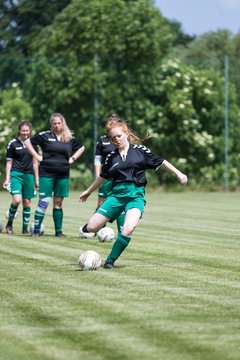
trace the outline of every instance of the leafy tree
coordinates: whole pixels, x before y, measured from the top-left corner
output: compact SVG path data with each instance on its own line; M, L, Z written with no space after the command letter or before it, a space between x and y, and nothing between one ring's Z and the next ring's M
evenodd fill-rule
M42 28L50 24L58 13L70 3L70 0L31 0L2 0L0 7L0 53L1 57L0 62L0 68L1 88L9 86L13 81L23 82L25 74L28 70L28 66L29 46L33 40L38 34Z
M153 135L152 143L155 150L159 153L165 153L181 168L186 170L195 186L199 184L223 185L224 160L224 79L213 70L199 70L192 66L187 66L175 60L170 59L163 62L159 70L159 76L153 80L153 89L152 100L156 105L152 120L148 123L149 129L146 128L146 122L142 120L141 125ZM240 113L236 103L236 94L235 87L230 83L229 92L229 101L231 105L229 116L231 120L229 124L229 159L231 171L230 178L231 183L235 186L238 180L238 168L240 149L238 139L240 135L239 123Z
M118 0L92 0L87 2L83 0L73 0L54 20L52 24L42 30L38 37L36 37L31 46L32 55L35 56L26 86L34 111L34 118L38 121L48 118L52 111L60 111L65 114L76 134L84 139L91 138L92 127L93 107L94 102L97 96L99 103L98 113L102 125L106 117L113 111L118 112L122 115L129 117L133 108L139 110L133 116L137 117L144 112L145 103L148 103L147 92L151 84L148 79L148 74L153 71L160 59L166 55L171 45L179 34L171 32L169 22L163 18L149 0L130 1ZM142 101L141 107L133 105Z

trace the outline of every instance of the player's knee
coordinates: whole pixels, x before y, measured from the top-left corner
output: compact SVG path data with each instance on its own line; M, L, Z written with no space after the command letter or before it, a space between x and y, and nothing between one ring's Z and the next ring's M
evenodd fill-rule
M17 206L18 207L20 205L21 201L21 199L16 199L13 201L13 205Z
M48 206L50 201L50 197L45 197L47 198L40 198L38 203L37 210L38 211L44 213L45 213L46 210Z
M122 229L122 234L126 236L131 236L134 231L136 227L136 225L125 225L125 223Z

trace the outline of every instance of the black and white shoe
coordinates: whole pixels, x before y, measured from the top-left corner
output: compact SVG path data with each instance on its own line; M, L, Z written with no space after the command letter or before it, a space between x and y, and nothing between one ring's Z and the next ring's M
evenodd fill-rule
M114 262L109 260L108 262L108 260L104 263L103 268L108 269L114 269L115 267Z

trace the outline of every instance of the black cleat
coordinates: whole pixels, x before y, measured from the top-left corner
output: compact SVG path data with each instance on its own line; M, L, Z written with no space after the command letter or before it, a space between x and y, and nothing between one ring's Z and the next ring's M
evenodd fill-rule
M22 232L22 234L29 234L29 231L27 229L23 229Z
M113 261L109 261L107 260L103 266L103 268L108 269L114 269L115 268L114 263Z
M65 237L66 235L62 232L56 232L55 235L57 237Z
M6 228L6 233L10 235L14 234L13 233L13 226L11 225L7 225Z

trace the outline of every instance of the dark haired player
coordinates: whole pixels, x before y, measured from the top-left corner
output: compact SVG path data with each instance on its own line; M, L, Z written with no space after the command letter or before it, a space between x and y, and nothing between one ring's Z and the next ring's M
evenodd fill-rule
M22 219L22 234L28 234L28 228L31 212L31 199L35 196L35 192L38 188L38 163L28 152L25 145L25 141L31 136L32 131L32 127L31 123L23 119L18 126L18 137L9 142L7 146L6 165L6 177L2 187L9 190L9 191L12 196L12 202L8 211L8 221L6 227L6 234L13 234L13 222L19 205L22 201L23 208Z

